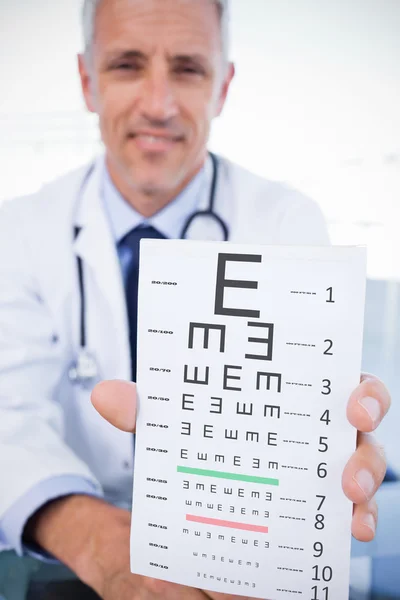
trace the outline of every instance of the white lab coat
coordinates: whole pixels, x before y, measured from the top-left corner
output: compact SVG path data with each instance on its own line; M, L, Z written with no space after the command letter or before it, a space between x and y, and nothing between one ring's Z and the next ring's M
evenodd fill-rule
M97 357L102 379L130 379L130 356L124 291L117 253L99 193L100 169L98 160L89 177L87 166L47 185L38 193L5 203L0 212L0 518L19 499L41 481L63 475L76 475L90 481L111 502L130 505L132 489L133 436L116 430L96 413L90 402L90 392L70 384L67 374L79 346L79 293L76 256L83 258L87 307L87 335L91 350ZM245 243L322 245L328 243L326 227L320 210L314 202L287 187L258 177L221 158L215 210L229 225L231 241ZM83 225L80 234L74 242L73 231L75 224ZM204 209L209 201L207 196L201 199Z

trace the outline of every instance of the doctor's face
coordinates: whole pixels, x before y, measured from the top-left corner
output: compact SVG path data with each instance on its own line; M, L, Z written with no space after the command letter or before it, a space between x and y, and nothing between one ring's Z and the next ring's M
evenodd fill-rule
M108 165L114 181L123 193L135 190L150 195L176 195L203 165L212 119L221 113L233 72L233 66L225 64L222 53L220 22L217 8L212 0L102 0L96 16L94 41L90 58L79 62L83 90L88 108L99 115L102 138L106 146Z

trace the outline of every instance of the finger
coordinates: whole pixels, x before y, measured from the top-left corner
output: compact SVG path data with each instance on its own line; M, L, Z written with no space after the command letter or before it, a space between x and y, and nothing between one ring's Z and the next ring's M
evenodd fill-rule
M347 416L351 424L360 431L365 432L373 431L379 424L390 408L391 401L389 392L385 386L379 379L372 375L364 373L361 377L361 382L351 395L348 403L347 412Z
M91 395L91 400L94 407L100 414L106 420L120 430L128 432L134 432L136 423L136 385L130 382L115 380L111 381L104 381L95 386Z
M343 489L347 497L355 504L362 504L371 500L377 489L382 482L386 471L386 461L382 447L377 444L374 438L371 434L359 434L357 451L352 455L345 468L342 479L342 483Z
M370 502L358 505L355 505L352 522L352 533L354 537L360 541L365 542L372 541L375 535L378 517L378 508L375 500L371 500Z

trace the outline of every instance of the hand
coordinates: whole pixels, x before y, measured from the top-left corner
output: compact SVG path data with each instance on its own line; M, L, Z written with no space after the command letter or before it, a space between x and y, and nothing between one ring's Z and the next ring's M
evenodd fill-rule
M247 600L240 597L208 592L155 579L131 574L129 562L130 527L130 512L112 507L108 505L109 515L102 515L102 524L98 523L91 537L90 553L86 555L85 560L77 571L79 578L93 588L103 600L210 600Z
M79 577L94 589L103 600L207 600L207 595L199 590L130 573L129 558L130 523L130 513L122 510L118 521L114 519L109 519L100 526L93 535L89 562L77 573Z
M102 500L86 496L72 495L51 502L38 511L30 520L25 530L25 536L27 540L38 544L69 567L81 580L94 590L104 600L205 600L210 597L199 590L132 574L130 573L129 558L130 525L131 517L130 512L110 505ZM222 596L218 594L211 596L214 600L219 600Z
M130 523L130 512L118 509L114 517L111 511L115 507L109 507L111 512L108 516L103 515L103 523L98 525L92 533L90 551L85 557L85 561L78 566L77 573L79 578L93 588L103 600L206 600L206 595L197 590L182 586L136 575L130 574L129 557Z
M388 391L381 381L372 375L366 374L361 376L361 382L351 395L348 403L347 414L350 423L358 430L357 449L348 462L344 470L342 482L344 492L354 504L354 511L352 523L352 535L360 541L370 541L374 538L377 521L377 507L374 497L376 491L382 482L386 471L386 462L383 449L376 442L369 432L375 430L390 407L390 396ZM97 411L108 421L120 430L134 432L136 421L136 384L120 381L110 381L98 384L92 394L92 402Z
M370 433L375 430L389 409L391 401L389 392L381 381L372 375L364 374L361 377L361 383L351 395L347 409L347 415L350 422L358 430L357 449L346 465L342 480L343 489L348 498L354 503L354 508L352 524L352 534L356 539L366 542L371 541L374 537L377 524L377 506L374 496L384 478L386 470L386 462L383 447L379 445Z

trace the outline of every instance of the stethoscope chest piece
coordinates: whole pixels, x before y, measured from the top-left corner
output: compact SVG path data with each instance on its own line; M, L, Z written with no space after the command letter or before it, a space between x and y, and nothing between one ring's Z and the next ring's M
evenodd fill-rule
M99 375L98 365L94 355L82 347L78 353L77 358L71 366L68 373L68 376L71 383L80 385L85 388L89 388L95 384Z

